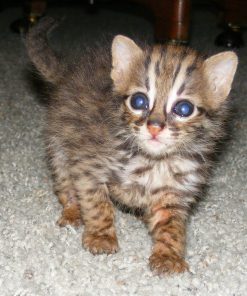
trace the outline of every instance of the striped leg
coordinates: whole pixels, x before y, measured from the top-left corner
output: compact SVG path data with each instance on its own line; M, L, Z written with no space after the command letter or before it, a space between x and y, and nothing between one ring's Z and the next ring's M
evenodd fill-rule
M84 247L94 254L108 253L106 254L115 253L118 249L118 243L114 223L114 209L112 204L108 196L108 190L106 186L102 185L101 187L96 190L88 190L80 193L80 203L83 221L85 226L83 237L83 243Z
M149 259L150 267L153 271L159 274L167 273L182 272L187 271L188 266L183 257L184 257L186 233L186 224L187 208L177 204L168 203L163 200L151 207L148 216L148 226L154 242L152 253ZM168 196L166 200L173 200L172 196Z
M61 149L54 149L54 147L50 147L49 151L48 151L51 157L51 163L53 170L54 187L54 191L58 197L59 201L62 205L63 209L61 217L58 219L57 224L60 226L65 226L68 224L75 226L79 226L82 223L80 210L80 206L78 202L76 191L74 187L73 181L71 178L69 170L67 166L65 154Z
M62 192L58 194L59 202L63 205L63 209L61 217L58 219L57 224L62 227L67 225L69 224L76 227L80 226L82 223L80 207L80 205L77 198L75 190L71 189L72 190L62 191Z

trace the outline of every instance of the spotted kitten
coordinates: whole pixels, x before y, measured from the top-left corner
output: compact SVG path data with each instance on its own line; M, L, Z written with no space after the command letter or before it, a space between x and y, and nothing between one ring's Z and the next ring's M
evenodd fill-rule
M55 24L51 18L45 18L27 35L27 47L30 58L44 78L54 86L48 108L47 129L47 147L54 176L54 189L64 209L58 223L62 226L68 224L77 225L84 222L83 246L94 254L105 253L114 253L119 249L114 223L114 202L130 207L142 209L144 213L144 220L153 239L153 249L149 260L151 269L160 274L186 271L188 266L184 259L186 223L190 207L200 194L202 186L207 182L208 172L211 164L210 157L214 151L215 143L223 134L222 130L227 111L227 97L229 93L238 62L237 56L232 52L222 52L206 59L194 50L182 46L164 45L142 48L129 38L119 35L115 37L112 43L111 53L96 52L84 56L71 66L63 63L47 45L46 32Z

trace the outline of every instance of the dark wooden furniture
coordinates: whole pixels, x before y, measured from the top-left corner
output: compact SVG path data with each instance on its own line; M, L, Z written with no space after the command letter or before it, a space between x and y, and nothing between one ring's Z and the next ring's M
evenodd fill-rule
M158 42L169 41L176 43L188 43L189 37L191 2L194 0L130 0L144 6L150 11L153 16L155 37ZM244 44L241 34L241 27L247 23L247 0L213 0L217 4L220 9L222 17L222 24L224 24L224 30L216 39L216 44L219 45L229 47L238 47ZM12 28L17 31L25 32L29 26L33 25L45 12L49 0L24 0L24 18L13 23ZM87 0L92 7L100 0ZM116 3L121 0L116 0Z
M191 0L136 0L135 1L145 5L152 11L154 18L154 29L155 37L157 41L167 41L167 40L178 43L187 43L189 39L190 15Z
M133 2L137 2L141 5L145 5L149 11L151 11L153 16L154 22L154 27L155 37L157 41L161 42L169 40L174 42L181 43L187 43L189 36L190 8L190 0L132 0ZM29 26L35 23L45 12L46 7L49 0L24 0L24 18L17 21L12 24L12 30L18 31L25 32ZM88 0L92 5L98 1L96 0Z
M30 26L34 25L38 20L38 19L44 15L46 10L47 4L47 0L24 0L23 3L23 18L18 19L12 23L10 27L14 32L24 34L26 33Z
M247 24L247 0L218 0L217 2L219 5L222 12L221 22L223 26L224 30L221 34L218 35L215 41L217 45L231 48L243 46L244 44L242 36L242 27Z
M234 25L242 26L246 24L247 22L247 1L245 0L221 0L219 2L222 7L223 11L223 20L224 22L229 24L230 23Z

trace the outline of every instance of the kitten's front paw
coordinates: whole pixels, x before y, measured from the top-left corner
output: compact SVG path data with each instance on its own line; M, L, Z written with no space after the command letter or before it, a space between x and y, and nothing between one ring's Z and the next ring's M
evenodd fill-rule
M85 248L89 250L92 254L104 254L102 253L108 254L112 254L117 252L119 248L117 239L116 235L110 235L104 234L106 235L90 234L85 234L83 238L83 244Z
M83 222L81 216L80 210L77 206L73 205L66 205L63 210L61 217L58 219L57 224L61 227L63 227L67 225L71 225L75 227L79 227Z
M57 225L61 226L59 227L64 227L68 225L70 225L77 228L78 227L82 224L83 224L81 218L71 218L73 219L64 216L63 214L57 221Z
M62 205L63 205L63 209L61 217L58 219L57 224L62 227L66 226L67 225L71 225L75 227L79 227L83 223L81 215L80 206L75 193L73 189L69 191L63 192L59 194L59 200Z
M164 274L181 273L187 271L188 271L188 265L184 259L178 256L173 254L169 255L157 252L152 254L149 259L149 264L152 271L159 275Z

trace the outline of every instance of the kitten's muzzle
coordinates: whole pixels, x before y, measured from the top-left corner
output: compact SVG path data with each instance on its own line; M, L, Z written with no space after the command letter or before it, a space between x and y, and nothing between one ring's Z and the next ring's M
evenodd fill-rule
M165 126L164 122L160 122L162 121L155 119L151 119L153 120L149 119L147 123L147 127L149 132L152 136L154 138L163 130Z

